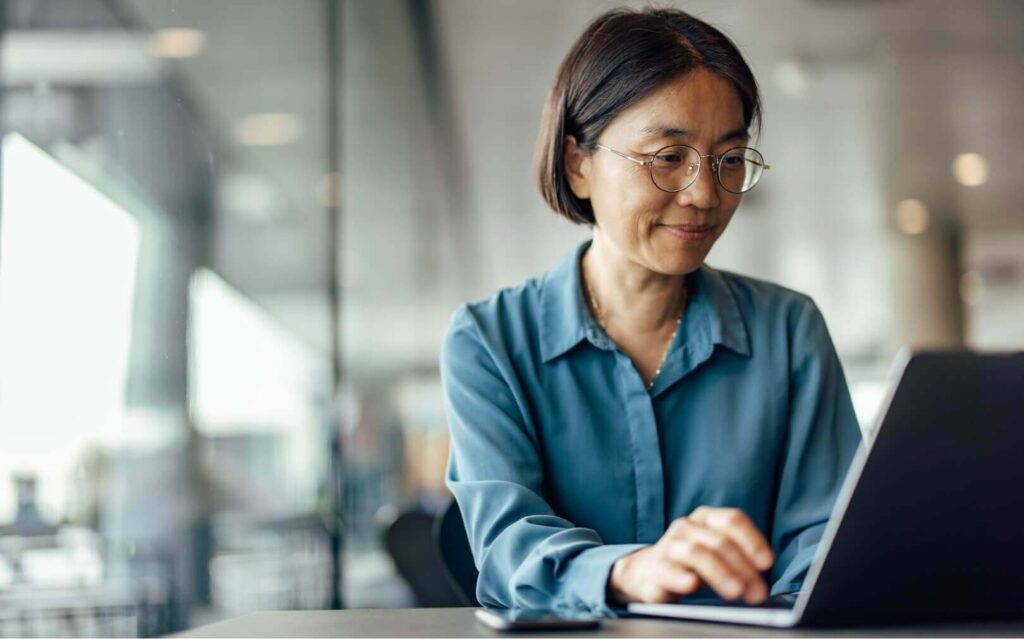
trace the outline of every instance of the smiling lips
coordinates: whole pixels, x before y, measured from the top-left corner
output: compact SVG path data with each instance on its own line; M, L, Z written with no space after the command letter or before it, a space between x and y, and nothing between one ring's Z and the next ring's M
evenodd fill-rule
M711 236L716 226L709 224L663 224L662 227L669 232L680 239L693 241L706 239Z

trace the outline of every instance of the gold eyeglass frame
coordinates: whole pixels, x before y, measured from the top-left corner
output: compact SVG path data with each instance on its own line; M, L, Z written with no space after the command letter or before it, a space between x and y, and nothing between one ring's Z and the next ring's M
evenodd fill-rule
M772 167L763 162L763 154L753 147L739 146L731 148L721 154L702 154L694 147L683 144L666 145L649 155L650 159L644 160L616 150L596 142L595 147L608 151L618 156L636 163L647 168L651 180L655 187L664 192L673 193L683 191L697 181L702 167L704 158L712 158L711 166L715 179L720 186L728 192L735 194L740 194L748 192L754 188L760 181L764 171ZM692 150L698 158L695 172L691 181L681 188L673 190L666 189L657 184L653 174L653 167L654 159L664 151L671 148L683 148ZM750 187L743 191L734 191L725 186L720 175L720 162L721 158L739 149L754 151L762 161L744 159L762 167L762 172Z

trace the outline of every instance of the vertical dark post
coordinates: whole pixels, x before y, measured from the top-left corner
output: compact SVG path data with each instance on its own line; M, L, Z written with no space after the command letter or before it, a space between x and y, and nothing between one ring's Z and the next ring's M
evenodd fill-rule
M342 375L342 356L340 339L341 317L341 263L340 259L341 231L341 115L341 0L326 0L327 4L327 147L326 210L328 231L327 236L327 291L329 303L331 375L333 417L329 433L329 466L330 479L329 492L331 503L329 523L331 566L331 609L343 608L341 585L343 575L344 489L343 440L341 436L341 422L340 399Z
M416 58L423 81L435 153L441 167L444 190L448 203L439 212L448 219L446 226L450 234L458 265L456 272L461 289L472 289L476 279L478 261L475 221L470 209L470 199L465 178L468 172L466 155L448 71L444 62L435 12L435 3L430 0L404 0L411 25ZM425 261L422 273L429 276L431 262ZM426 290L431 281L421 282L418 290ZM425 214L417 217L419 223L428 218Z
M6 13L7 11L6 0L0 0L0 146L6 133L4 111L5 105L6 91L3 77L2 76L2 61L3 49L2 45L6 37ZM2 239L2 227L3 215L2 198L0 198L0 239ZM2 181L3 173L3 155L0 151L0 181Z

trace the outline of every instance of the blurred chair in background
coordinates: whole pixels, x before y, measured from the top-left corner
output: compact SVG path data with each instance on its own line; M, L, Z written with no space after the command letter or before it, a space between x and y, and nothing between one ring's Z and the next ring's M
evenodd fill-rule
M462 606L479 606L475 593L479 573L475 565L461 512L456 501L452 499L440 517L436 520L433 531L435 544L444 566L446 574L450 582L462 599Z
M435 522L441 520L441 514L420 504L416 504L398 515L384 532L384 544L395 565L396 570L409 586L419 607L457 607L467 605L465 597L459 592L454 582L448 578L448 573L434 539Z

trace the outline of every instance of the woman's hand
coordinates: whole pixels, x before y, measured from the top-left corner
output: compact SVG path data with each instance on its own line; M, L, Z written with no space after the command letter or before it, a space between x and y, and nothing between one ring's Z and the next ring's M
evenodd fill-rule
M770 568L775 560L768 543L747 516L739 509L727 508L698 507L690 516L675 520L656 544L621 558L613 565L608 584L609 601L617 606L630 602L667 603L694 592L705 582L723 599L734 600L741 597L749 604L763 603L768 597L768 588L760 573Z

